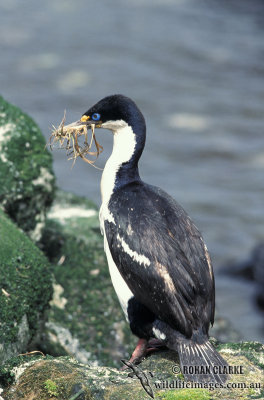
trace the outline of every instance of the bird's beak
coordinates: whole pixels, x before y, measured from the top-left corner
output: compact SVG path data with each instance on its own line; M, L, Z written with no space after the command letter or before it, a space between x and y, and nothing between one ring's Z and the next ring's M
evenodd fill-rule
M66 125L63 126L63 130L67 132L67 130L80 130L81 128L86 127L87 129L92 128L92 124L93 126L93 128L100 128L102 124L102 121L95 121L90 119L90 116L83 115L80 120L74 122L70 124Z

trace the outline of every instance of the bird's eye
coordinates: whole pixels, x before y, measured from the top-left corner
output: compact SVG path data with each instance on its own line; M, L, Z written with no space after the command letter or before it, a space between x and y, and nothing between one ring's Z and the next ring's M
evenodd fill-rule
M94 113L93 115L92 113L92 118L94 121L98 121L100 118L100 114L98 113Z

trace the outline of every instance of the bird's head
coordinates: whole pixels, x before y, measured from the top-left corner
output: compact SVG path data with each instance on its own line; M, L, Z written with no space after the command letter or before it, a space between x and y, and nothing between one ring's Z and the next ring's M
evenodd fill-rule
M103 128L111 130L115 134L127 126L131 127L133 131L136 135L145 134L145 119L141 112L135 103L129 98L119 94L118 94L105 97L90 108L83 114L79 121L77 121L65 127L66 130L69 126L72 129L81 127L79 126L86 126L88 129L92 124L97 128Z
M114 139L113 154L117 166L123 164L136 166L144 148L145 143L146 131L145 119L138 107L131 99L120 94L116 94L104 98L87 110L78 121L65 125L65 115L58 128L55 128L50 137L50 143L51 149L54 144L59 142L62 149L64 145L71 158L75 160L79 156L90 164L95 162L87 157L88 154L96 157L101 153L103 148L97 141L95 137L94 128L103 128L112 131ZM92 137L89 145L87 139L87 129L92 128ZM91 151L93 140L97 151Z

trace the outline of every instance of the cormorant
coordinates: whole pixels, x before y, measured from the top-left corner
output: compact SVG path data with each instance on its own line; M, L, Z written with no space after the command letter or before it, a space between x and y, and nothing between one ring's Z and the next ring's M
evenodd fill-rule
M213 347L208 338L209 325L214 323L215 297L214 275L209 253L199 231L182 207L171 197L161 189L143 182L139 176L138 163L144 149L146 134L146 126L144 117L135 103L129 98L119 94L105 97L84 113L80 120L70 125L71 129L82 125L108 129L113 132L113 149L103 171L101 182L102 204L100 210L100 224L104 239L104 246L113 285L132 332L139 338L138 344L129 361L136 363L146 354L149 344L152 348L156 341L179 353L181 370L186 378L195 381L206 381L223 382L228 378L223 369L227 367L226 362Z

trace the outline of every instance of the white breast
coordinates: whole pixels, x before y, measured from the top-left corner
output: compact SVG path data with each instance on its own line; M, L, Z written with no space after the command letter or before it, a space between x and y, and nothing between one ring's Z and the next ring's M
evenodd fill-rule
M128 322L129 322L128 317L127 308L128 302L133 296L133 294L122 277L112 257L108 244L106 236L104 236L104 246L107 259L111 278L114 288L119 300L121 306Z
M133 294L122 277L112 257L104 230L104 222L107 221L115 224L115 219L108 207L109 201L113 192L116 179L116 175L122 163L129 161L135 151L136 141L132 128L123 121L120 121L120 125L118 129L113 131L114 140L112 153L106 164L102 175L101 184L101 189L102 203L99 214L101 231L104 236L104 248L108 262L109 270L112 282L122 308L128 322L127 306L129 299L133 298ZM111 120L107 126L101 126L106 128L111 129ZM114 127L118 126L115 120Z
M101 190L102 204L107 205L113 192L116 179L117 172L122 164L129 161L133 155L135 150L136 144L136 140L135 135L131 127L124 121L120 121L120 126L118 130L113 131L113 149L111 155L106 163L102 176L101 183ZM110 121L106 127L104 123L101 127L105 127L109 128L111 126Z

